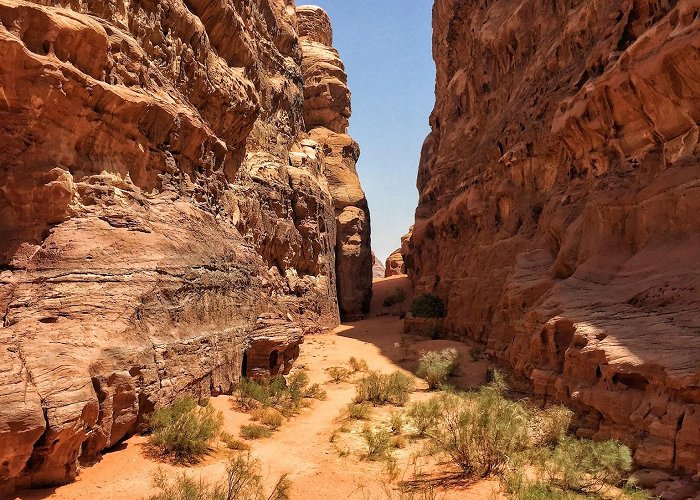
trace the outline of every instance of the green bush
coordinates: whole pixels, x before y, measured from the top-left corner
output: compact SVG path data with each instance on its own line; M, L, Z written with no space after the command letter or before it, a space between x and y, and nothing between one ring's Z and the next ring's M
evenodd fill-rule
M389 422L391 431L394 434L401 434L404 426L404 419L403 414L399 411L392 411L390 414L390 418Z
M436 429L429 435L439 449L447 454L456 465L469 475L484 477L502 472L510 456L527 446L527 413L523 406L505 398L505 386L497 373L495 381L475 393L446 395L442 405L442 410Z
M518 490L511 493L512 498L519 500L573 500L585 498L578 495L553 489L545 483L533 483L524 485Z
M618 486L631 465L631 454L625 446L613 441L598 443L588 440L578 440L572 437L562 436L559 443L555 448L543 447L514 456L509 466L509 471L505 478L505 485L511 497L520 500L543 500L552 498L566 500L589 498L599 499L610 498L609 486ZM629 480L615 498L627 500L646 500L651 497L642 490L636 489Z
M420 437L424 436L431 431L435 429L442 411L442 406L439 398L435 397L426 401L413 403L408 410L408 415L417 434Z
M177 474L174 479L170 478L167 472L160 467L153 476L153 486L160 491L148 498L152 500L288 500L291 484L286 475L280 477L269 496L263 492L263 481L259 471L259 463L247 454L241 454L231 459L227 465L225 478L218 482L210 483L200 477L197 481L185 473Z
M385 307L391 307L397 304L403 303L407 297L406 291L402 288L396 287L392 294L384 298L383 305Z
M223 415L215 410L209 403L202 407L198 406L196 400L190 397L184 397L174 401L171 406L156 410L150 418L150 426L152 430L150 441L165 454L172 455L178 460L194 461L210 449L210 443L219 433L223 424Z
M246 451L250 450L250 445L242 441L227 433L221 433L221 439L224 444L228 449L236 451Z
M310 399L325 400L327 397L327 392L317 383L315 383L310 386L304 391L304 398Z
M445 317L446 313L445 305L441 298L434 294L422 294L414 299L411 306L411 312L414 317L431 318L441 318Z
M276 409L286 416L295 415L303 407L305 398L314 398L321 399L325 398L325 392L316 384L309 387L308 375L300 371L291 375L286 379L282 376L257 380L245 378L241 380L236 390L237 403L244 409L254 409L258 407L271 407Z
M533 446L553 446L565 435L570 425L573 414L568 408L561 406L552 406L540 411L534 412L529 421L530 432Z
M459 367L459 360L460 356L457 350L453 348L449 348L441 351L432 351L422 354L417 371L417 376L424 379L428 382L429 388L433 390L438 388L447 381L449 376L455 374Z
M271 406L273 400L278 398L286 389L286 382L282 376L270 379L266 378L259 381L247 378L243 378L239 383L236 389L236 394L237 400L240 406L245 409L253 409L259 406Z
M621 481L625 473L631 469L632 457L629 448L618 442L610 440L601 442L594 442L590 440L581 440L568 436L563 436L553 450L544 448L540 456L541 465L550 484L555 486L565 491L588 492L598 491L607 485L616 484Z
M414 380L410 377L398 371L388 375L373 372L363 378L358 382L356 394L354 401L357 403L368 402L379 405L387 403L402 406L409 400L411 392L414 390Z
M369 419L372 411L372 405L366 402L361 403L357 403L351 402L346 407L347 418L357 420L365 420Z
M254 411L252 415L252 420L257 421L271 429L275 430L281 427L284 421L283 415L277 410L273 408L261 408Z
M309 384L309 378L305 371L297 371L289 376L287 380L287 391L291 399L295 401L301 401L305 397L307 388Z
M364 372L368 371L368 366L367 362L363 359L358 360L354 357L351 357L348 362L349 365L353 372L354 373L360 372Z
M378 429L374 430L369 427L369 425L366 425L361 433L367 447L367 451L365 457L368 460L375 461L384 459L388 454L392 446L392 435L387 429Z
M268 427L263 425L255 424L247 424L241 426L240 431L240 436L247 440L252 440L271 437L273 431Z
M351 370L345 367L333 366L334 367L329 367L324 370L329 376L333 382L337 383L336 384L346 380L352 374Z

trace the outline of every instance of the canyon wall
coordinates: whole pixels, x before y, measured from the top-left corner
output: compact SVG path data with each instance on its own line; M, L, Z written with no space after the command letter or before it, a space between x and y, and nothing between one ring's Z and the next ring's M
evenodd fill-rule
M304 95L305 99L304 116L307 129L311 138L320 145L325 155L324 170L334 202L337 228L336 263L338 298L341 317L345 320L359 319L369 311L372 288L372 260L370 234L370 216L367 201L356 172L356 164L360 154L359 146L347 133L351 111L350 92L347 85L347 77L344 66L337 51L332 46L332 30L329 18L321 8L313 6L303 6L296 9L299 20L299 32L303 57Z
M295 6L292 0L86 2L82 0L0 0L0 353L0 494L13 488L63 483L75 477L78 462L89 463L141 426L147 413L185 392L202 396L230 392L242 375L258 376L289 372L304 336L339 324L336 275L336 218L343 179L334 173L337 165L357 156L357 147L334 126L340 138L315 140L304 121L319 106L307 99ZM332 97L343 102L345 128L349 114L349 93ZM340 216L342 238L355 239ZM340 254L338 271L345 273L347 256ZM365 268L350 264L360 280ZM355 178L348 191L360 190ZM362 227L368 238L368 214ZM332 148L347 141L340 152Z
M430 120L432 131L424 143L418 178L420 201L405 263L417 291L435 291L447 302L446 327L456 336L480 340L545 398L573 405L585 416L577 423L579 436L620 439L633 447L638 465L698 472L700 457L700 130L700 5L697 0L517 0L436 0L434 7L434 56L437 67L436 104Z

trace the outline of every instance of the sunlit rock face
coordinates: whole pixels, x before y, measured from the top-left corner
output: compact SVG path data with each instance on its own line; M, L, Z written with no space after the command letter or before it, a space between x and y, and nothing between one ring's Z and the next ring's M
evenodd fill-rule
M308 138L305 122L304 76L295 9L292 0L112 2L0 0L0 490L60 483L73 479L79 461L90 463L104 450L139 428L148 412L182 394L208 395L230 392L242 375L261 376L289 371L305 335L338 325L336 271L336 214L351 206L348 217L342 216L342 251L368 236L369 217L348 200L364 199L354 176L346 200L338 195L344 178L336 171L357 155L357 145L330 129L321 141Z
M373 266L372 270L374 279L380 278L384 278L386 273L385 267L381 260L378 259L376 255L372 251L372 258Z
M437 68L436 103L431 118L432 131L424 143L418 178L420 200L406 262L411 279L419 291L436 291L447 303L446 327L456 336L478 339L529 382L537 394L573 405L585 415L578 424L580 435L620 439L633 447L640 465L697 471L700 460L700 152L698 137L700 115L700 4L695 1L648 1L436 0L434 8L434 51Z
M339 308L342 317L347 320L359 319L369 311L372 289L372 260L370 234L370 216L367 201L357 174L356 165L360 152L358 145L347 133L351 112L350 95L344 66L337 51L332 46L332 29L327 14L317 6L299 6L297 10L300 38L303 57L302 62L304 81L304 116L306 127L312 139L318 143L324 155L324 173L334 202L337 228L336 255L336 266Z
M399 275L405 275L407 271L405 263L405 257L410 251L409 247L410 241L413 231L413 227L412 225L408 232L401 237L401 247L394 251L387 259L385 267L385 276L388 277Z

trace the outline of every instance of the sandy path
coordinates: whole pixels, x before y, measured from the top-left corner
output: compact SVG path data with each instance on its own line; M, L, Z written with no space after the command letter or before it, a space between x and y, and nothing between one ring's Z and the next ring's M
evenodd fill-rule
M270 438L252 442L252 454L260 461L267 485L272 485L281 474L287 473L292 480L292 499L386 498L380 493L382 481L386 481L381 464L362 461L356 456L341 457L330 439L331 435L340 425L337 418L355 393L354 385L347 382L339 384L328 383L325 367L344 365L351 356L366 360L371 369L386 372L415 365L415 352L421 348L440 348L446 345L455 345L467 356L468 346L446 341L410 342L410 348L402 344L403 321L395 316L380 316L340 327L331 333L307 338L296 366L306 369L312 382L322 383L328 394L325 401L315 401L300 414L292 418ZM151 490L151 476L159 466L177 473L184 471L195 476L215 480L222 478L229 452L220 450L196 466L184 468L160 463L144 456L143 448L148 439L141 436L133 436L116 450L106 454L98 464L82 469L75 482L61 487L20 493L16 498L26 500L50 499L61 500L85 499L132 500L147 497ZM237 437L240 425L249 421L248 415L232 410L231 397L223 396L210 400L225 416L224 430ZM439 498L490 498L494 483L487 482L451 490ZM460 385L473 385L482 380L486 369L485 361L465 363ZM379 282L375 303L398 285L405 285L405 278L391 278ZM405 458L400 467L408 467ZM419 392L414 397L424 396Z

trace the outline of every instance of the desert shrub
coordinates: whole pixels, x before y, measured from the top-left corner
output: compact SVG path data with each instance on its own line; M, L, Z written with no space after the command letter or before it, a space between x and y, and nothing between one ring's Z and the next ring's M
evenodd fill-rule
M391 446L398 449L402 449L406 447L407 443L406 437L402 435L397 435L393 436L390 442Z
M348 362L348 364L354 373L359 372L364 372L368 371L368 366L367 362L363 359L358 359L354 357L351 357Z
M565 436L571 421L573 413L567 408L562 406L551 406L541 411L533 412L529 421L530 432L533 446L552 446L556 444L561 437Z
M397 304L403 303L407 297L406 291L402 288L398 287L394 289L393 293L384 298L383 305L385 307L391 307Z
M270 406L273 398L284 392L286 384L283 377L276 377L272 379L268 378L259 381L248 378L243 378L239 383L236 389L236 397L240 406L245 409L253 409L259 406Z
M242 441L227 433L221 433L221 440L228 449L236 451L245 451L250 450L250 445Z
M426 380L430 389L436 389L446 382L449 376L455 373L459 366L459 352L453 348L449 348L441 351L430 351L422 354L417 371L417 376Z
M378 405L387 403L402 406L407 402L414 387L414 382L411 377L397 371L389 375L373 372L363 378L358 382L356 394L354 401L358 403L367 401Z
M381 491L381 493L377 494L366 490L363 485L359 490L362 494L362 498L366 500L435 500L445 497L444 493L438 497L437 486L431 481L410 480L408 481L400 481L396 485L386 482L378 482L378 486L373 489ZM392 482L399 476L398 465L395 460L386 460L387 472Z
M317 383L315 383L310 386L304 391L304 398L310 399L325 400L327 397L327 392Z
M297 371L289 376L287 380L287 392L289 392L291 398L297 400L301 400L305 395L305 391L309 384L309 378L305 371Z
M277 429L282 426L284 419L283 415L277 410L273 408L259 408L253 412L252 416L252 420L261 422L259 424L265 425L271 429Z
M390 418L389 422L390 426L390 429L393 434L401 434L403 429L404 423L404 419L403 414L399 411L392 411L390 414Z
M511 497L517 500L573 500L585 497L553 489L548 485L544 483L532 483L530 484L526 484L517 490L511 493Z
M200 407L192 397L185 397L175 400L170 406L156 410L150 418L150 426L152 430L151 443L160 449L164 454L172 455L179 460L195 460L209 450L211 440L217 436L223 424L223 415L215 410L210 404Z
M223 494L223 487L219 485L213 485L208 483L201 479L196 480L184 472L175 475L173 480L161 467L153 475L152 484L159 492L150 496L148 500L217 500L227 498Z
M657 497L652 497L650 493L639 487L635 485L634 481L628 480L622 489L621 499L626 500L647 500L656 499Z
M275 408L284 415L289 416L298 413L303 406L305 398L315 398L322 399L326 393L316 384L309 387L308 375L304 372L299 371L291 375L286 379L282 376L257 380L243 378L236 389L236 396L238 404L244 409L253 409L260 406Z
M252 440L270 437L272 434L272 430L268 427L263 425L255 424L247 424L241 426L240 431L240 436L247 440Z
M439 450L443 451L467 474L482 477L501 472L507 463L509 457L527 445L527 413L523 406L505 398L505 386L497 373L496 380L475 393L463 394L453 394L445 396L437 427L430 435Z
M391 448L392 435L387 429L371 429L367 424L363 430L361 435L364 440L367 447L367 451L364 457L368 460L377 461L385 458L388 454Z
M386 401L392 404L403 406L409 399L415 387L415 383L412 377L398 371L396 371L388 375L386 379Z
M352 402L347 405L347 408L346 412L349 419L360 420L365 420L369 419L372 409L372 405L366 402L360 403L356 403Z
M270 494L263 493L263 484L262 477L259 472L259 463L247 454L241 454L231 459L227 465L225 477L220 481L211 483L201 479L195 480L184 472L171 479L166 471L160 468L156 472L153 477L153 486L159 491L149 499L152 500L288 500L291 484L286 475L281 476Z
M553 450L544 448L540 455L540 462L549 483L565 491L590 492L599 490L607 485L613 485L619 483L625 473L631 469L632 459L630 449L618 442L610 440L601 442L594 442L590 440L581 440L568 436L563 436Z
M331 380L336 383L336 384L346 380L352 373L352 371L345 367L334 366L325 369L325 371L329 376Z
M434 294L422 294L414 299L411 305L411 312L413 316L425 318L441 318L445 317L446 313L445 305L441 298Z
M439 398L435 397L425 401L413 403L408 410L408 415L418 436L424 436L436 427L442 411L442 406Z

